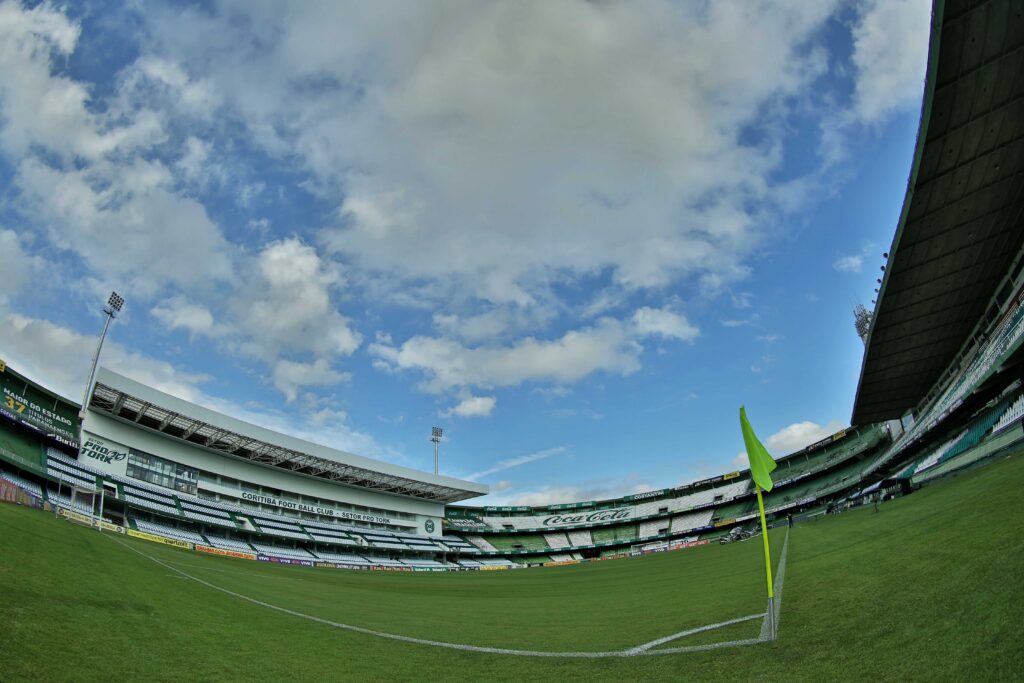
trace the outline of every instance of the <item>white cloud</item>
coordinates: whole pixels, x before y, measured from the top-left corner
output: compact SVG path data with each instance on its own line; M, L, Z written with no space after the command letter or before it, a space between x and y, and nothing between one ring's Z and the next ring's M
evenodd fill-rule
M743 293L735 294L731 295L732 302L735 308L740 309L747 309L752 307L752 300L753 294L745 292Z
M584 308L582 312L582 318L593 318L604 314L611 310L620 307L624 302L624 292L619 288L608 288L597 293L594 297Z
M776 432L762 441L766 448L775 459L792 453L835 433L844 427L843 423L833 420L824 425L820 425L810 421L797 422L789 425ZM749 461L745 451L736 455L732 462L733 466L740 468L749 467Z
M548 382L560 385L571 384L597 371L627 375L639 369L639 356L643 348L640 343L644 339L653 336L682 340L691 340L699 332L681 315L665 309L642 308L636 311L629 323L604 317L589 327L570 331L556 339L544 340L528 337L506 346L493 345L468 347L455 340L435 337L415 336L396 347L390 340L380 339L368 348L381 363L378 367L390 370L415 370L426 376L420 388L435 393L455 388L472 386L486 388L513 386L529 381Z
M492 489L492 493L475 502L482 505L509 505L542 506L571 502L617 498L622 496L646 492L657 488L644 477L636 473L631 473L613 480L601 480L585 482L579 485L551 485L522 490L516 490L514 486L508 483L499 491Z
M773 4L753 2L692 5L656 1L640 12L623 4L526 2L415 4L397 12L372 5L329 1L301 3L283 13L252 2L206 11L151 12L152 49L187 73L203 72L230 111L272 155L292 154L309 173L314 191L337 202L339 221L322 232L323 243L384 289L442 282L435 303L454 289L482 301L526 307L558 297L548 288L556 279L607 272L617 287L654 289L691 275L710 291L747 274L742 261L760 241L760 206L775 204L772 175L782 159L776 127L767 126L764 145L743 142L747 127L786 117L800 99L794 97L822 74L828 65L816 43L835 2Z
M0 4L0 150L13 170L11 197L54 253L74 256L71 270L95 287L123 289L165 327L215 339L224 348L266 365L270 379L292 402L308 389L346 380L340 364L364 342L347 306L350 282L365 301L421 307L432 315L433 330L402 329L403 344L379 341L370 347L374 368L421 373L425 390L453 395L452 413L494 410L467 390L540 382L567 386L598 371L624 375L637 371L647 339L694 341L700 330L676 309L645 306L669 284L720 295L749 275L748 258L765 240L765 223L794 207L792 185L779 186L787 124L827 69L821 34L838 0L811 3L721 2L690 5L656 0L642 12L621 3L523 2L412 4L400 11L370 3L311 1L287 9L229 1L201 10L158 5L141 15L139 58L105 81L70 78L61 64L77 50L81 28L54 4ZM292 177L331 213L298 236L269 242L290 221L285 205L267 206L279 188L230 164L232 147ZM874 2L859 18L858 68L864 82L882 82L871 13L884 11ZM232 212L203 193L228 178L236 182ZM254 209L274 217L274 226L247 213L231 226L233 209ZM750 307L748 294L733 294L735 308ZM246 220L254 228L233 244Z
M65 59L75 50L81 29L48 1L27 10L14 2L0 3L0 136L0 148L19 157L36 145L64 159L82 158L92 160L112 151L128 149L160 135L159 124L152 115L140 114L133 123L118 126L113 111L104 116L93 113L89 107L89 91L85 86L69 78L52 75L51 68L54 57Z
M210 376L183 370L180 364L167 363L127 349L109 337L103 348L102 365L159 390L253 424L335 448L390 460L403 460L401 454L380 445L372 436L349 427L345 412L322 407L310 412L302 411L291 413L272 409L245 407L206 393L202 387L210 381ZM0 344L4 359L11 367L75 402L80 402L84 389L96 338L47 321L14 314L0 316Z
M78 402L84 391L96 337L82 334L47 321L16 314L8 314L0 318L0 338L8 364L57 392ZM194 402L200 394L195 385L208 379L204 375L182 371L176 365L152 359L127 349L109 338L104 346L102 364L155 388Z
M34 277L42 275L45 271L45 262L42 258L28 254L23 247L22 241L17 232L10 230L0 229L0 277L3 283L3 287L0 291L0 305L6 304L9 298L16 296Z
M930 0L867 0L859 4L860 10L858 20L853 29L853 62L857 72L854 99L855 112L862 121L874 122L894 111L919 105L924 81L927 59L931 5Z
M699 335L699 330L694 326L682 315L671 310L643 307L635 312L633 316L633 323L636 334L641 337L655 335L674 340L691 341Z
M288 402L292 402L296 399L301 388L330 386L347 381L351 378L350 373L340 372L333 369L326 358L319 358L312 362L300 362L283 359L278 360L273 364L272 377L274 386L284 393Z
M57 74L54 61L67 59L76 48L81 28L53 5L45 2L28 9L11 2L0 4L0 148L15 171L12 184L17 189L16 208L40 227L55 250L75 253L103 283L129 290L136 296L149 297L166 285L193 289L196 282L216 282L231 278L231 250L201 203L174 195L172 175L160 161L142 158L142 153L167 139L163 118L145 107L128 107L115 96L95 103L89 85Z
M150 312L168 329L183 329L193 336L204 336L216 339L230 352L243 354L269 364L271 381L291 403L297 398L300 390L307 387L326 387L350 380L351 374L333 368L336 361L352 354L361 345L362 337L338 310L331 295L344 285L344 279L335 264L321 258L314 248L294 238L269 243L243 262L245 275L228 297L219 291L209 306L176 296L160 302Z
M211 117L221 102L221 98L214 84L205 79L193 79L185 71L181 64L157 57L148 55L141 57L127 72L121 88L127 95L138 100L151 103L160 102L163 106L175 109L186 115L204 119Z
M840 257L833 264L833 268L838 271L852 273L861 273L863 262L863 255L857 254Z
M438 313L433 314L433 324L441 332L447 336L458 338L470 343L490 340L517 333L543 322L548 316L546 311L539 307L533 307L526 309L516 306L500 306L487 309L477 314L462 316L454 314Z
M456 416L459 417L482 417L489 416L493 410L496 404L496 398L489 396L471 396L464 398L456 405L440 413L442 417Z
M362 337L338 311L332 300L332 292L344 286L344 279L337 265L320 257L314 248L295 238L268 243L256 256L244 285L229 305L232 324L246 336L241 348L244 352L258 358L273 360L283 353L310 353L319 358L331 359L352 354L362 342Z
M566 452L566 447L559 446L503 460L487 469L470 474L464 477L467 481L478 481L482 478L487 476L551 457Z
M421 388L434 392L465 386L491 387L512 386L528 381L545 381L569 385L597 370L628 374L638 369L638 348L621 323L610 319L603 319L592 327L568 332L558 339L544 341L528 337L509 346L485 346L469 348L451 339L414 336L397 347L377 342L369 347L371 353L396 370L417 370L428 375Z
M151 310L152 315L169 329L184 329L192 335L214 335L218 331L215 324L213 314L206 307L192 303L180 297L176 297L160 303Z
M19 166L17 182L27 205L47 228L48 239L57 248L75 253L109 284L119 286L146 299L168 285L194 291L233 278L232 251L202 205L196 201L178 196L169 190L170 176L163 164L140 160L116 166L102 162L83 169L61 170L34 159L27 159Z
M223 164L211 160L212 144L191 135L184 140L184 148L179 159L174 165L180 176L187 183L191 183L201 186L226 182L230 174Z
M839 257L833 263L833 267L836 271L856 274L862 271L864 261L872 252L875 246L873 243L867 243L861 249L859 253Z

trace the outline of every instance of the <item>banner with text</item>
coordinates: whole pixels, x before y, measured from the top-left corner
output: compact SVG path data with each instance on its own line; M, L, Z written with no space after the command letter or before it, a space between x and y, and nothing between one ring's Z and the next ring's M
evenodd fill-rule
M194 547L192 543L171 538L164 537L153 534L142 532L132 529L127 529L127 535L145 540L190 550Z
M127 467L130 448L120 443L99 437L88 432L83 432L83 443L79 456L83 463L94 469L122 476L127 476Z
M8 368L0 373L0 413L12 420L23 423L47 436L71 447L78 447L77 428L77 406L63 399L56 398L41 387L21 376Z
M335 509L328 506L307 504L257 493L242 491L239 495L243 499L248 501L276 507L283 509L357 521L380 524L397 524L410 525L413 523L406 521L394 521L390 518L382 516Z
M256 560L256 555L257 554L213 547L200 544L195 544L195 550L200 552L239 559Z
M557 528L581 525L592 525L613 522L623 522L628 521L636 517L636 508L631 506L593 511L575 511L544 516L498 517L484 518L493 527L501 529L503 525L512 525L517 529L540 528Z

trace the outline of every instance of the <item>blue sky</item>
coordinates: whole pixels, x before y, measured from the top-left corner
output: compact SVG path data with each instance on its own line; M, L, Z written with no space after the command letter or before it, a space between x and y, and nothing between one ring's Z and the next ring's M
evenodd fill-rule
M783 455L848 424L862 353L850 309L869 300L902 204L917 129L927 51L929 3L921 0L846 2L542 2L348 3L332 2L0 3L0 358L78 401L107 294L114 288L129 300L104 350L104 365L186 399L327 445L422 469L432 467L431 425L443 425L442 472L491 484L485 503L548 503L610 496L683 483L743 464L736 412L742 402L769 449Z

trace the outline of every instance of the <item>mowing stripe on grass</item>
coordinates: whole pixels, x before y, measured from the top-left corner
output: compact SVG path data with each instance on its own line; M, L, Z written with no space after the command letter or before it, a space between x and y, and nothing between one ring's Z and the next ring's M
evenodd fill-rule
M403 642L464 651L515 656L558 658L600 658L646 656L688 652L694 652L761 643L762 639L741 640L661 650L640 649L695 633L714 629L762 616L753 615L706 626L671 636L666 640L654 641L623 650L590 652L584 651L545 651L523 650L472 645L432 640L384 632L334 621L296 611L247 596L217 585L188 573L164 561L150 555L118 539L108 535L109 539L165 568L178 574L182 577L236 598L265 608L339 629ZM785 545L779 563L785 560Z

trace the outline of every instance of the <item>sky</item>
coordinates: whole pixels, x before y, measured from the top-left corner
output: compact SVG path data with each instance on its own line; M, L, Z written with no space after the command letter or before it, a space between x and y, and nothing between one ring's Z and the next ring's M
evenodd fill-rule
M128 300L103 349L102 365L185 400L332 447L423 470L433 469L432 425L444 427L440 473L490 484L492 494L471 503L537 505L612 497L684 483L744 466L739 405L774 455L784 455L848 425L864 348L853 327L852 307L870 301L902 207L920 115L930 16L928 0L644 2L500 1L275 3L254 0L27 3L0 0L0 355L12 368L79 402L108 295L114 289Z

